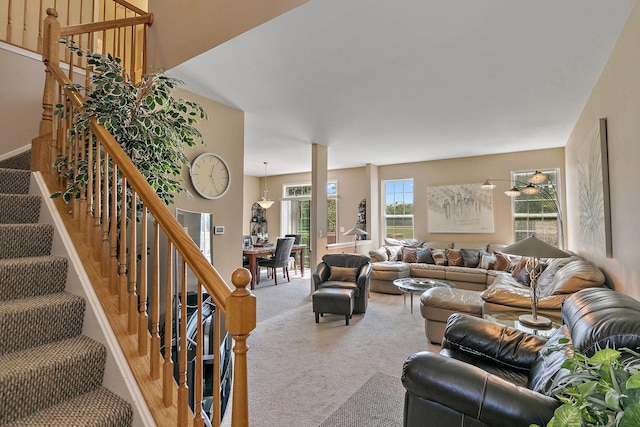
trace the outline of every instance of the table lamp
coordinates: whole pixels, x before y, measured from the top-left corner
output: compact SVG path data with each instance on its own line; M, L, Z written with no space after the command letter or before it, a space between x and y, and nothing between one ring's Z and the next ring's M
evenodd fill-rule
M536 327L549 327L551 324L551 320L543 316L537 315L537 309L539 294L537 283L538 276L542 273L538 270L540 258L564 258L572 255L551 245L532 235L502 249L501 252L521 256L528 257L527 262L524 268L529 275L530 279L531 297L531 314L524 314L519 316L519 322Z
M367 232L361 229L356 226L352 228L343 234L343 236L354 236L354 253L358 252L357 251L357 244L358 236L365 235L369 234Z

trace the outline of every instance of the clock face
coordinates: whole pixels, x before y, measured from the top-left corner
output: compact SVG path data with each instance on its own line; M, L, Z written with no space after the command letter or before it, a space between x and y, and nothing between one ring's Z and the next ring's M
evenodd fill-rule
M191 182L198 194L207 199L217 199L223 196L229 188L230 182L230 175L228 167L222 158L212 153L205 153L198 156L193 162L190 169Z

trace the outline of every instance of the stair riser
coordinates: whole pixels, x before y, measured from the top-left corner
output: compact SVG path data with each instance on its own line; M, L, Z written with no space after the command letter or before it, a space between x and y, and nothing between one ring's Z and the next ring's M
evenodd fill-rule
M32 257L50 255L53 237L53 227L49 224L30 224L8 225L0 224L0 258L4 259L11 258Z
M65 258L57 257L44 257L40 258L24 258L13 260L0 260L0 301L4 301L13 299L30 297L61 292L65 289L68 267L68 263Z
M14 224L37 223L39 219L40 210L42 201L40 197L36 196L22 195L14 195L0 194L0 224Z
M6 303L0 307L0 355L22 350L73 337L81 334L85 303L82 298L75 296L70 296L71 298L63 301L43 302L39 299L19 301L19 308L14 304Z
M31 173L30 171L5 169L0 169L0 193L7 194L26 194L29 192L29 188Z
M13 421L31 414L35 412L88 392L100 386L102 382L106 357L104 346L76 354L63 360L52 359L47 366L34 366L27 371L23 371L11 376L0 384L0 393L3 397L0 401L0 424Z

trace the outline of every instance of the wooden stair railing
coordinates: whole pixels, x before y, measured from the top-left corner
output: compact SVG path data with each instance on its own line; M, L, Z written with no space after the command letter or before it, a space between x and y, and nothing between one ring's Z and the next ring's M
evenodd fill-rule
M203 372L202 351L196 351L193 411L188 403L186 322L173 319L174 300L180 304L180 319L187 319L187 278L188 272L197 278L198 306L202 305L202 290L206 291L215 303L215 343L221 343L221 314L225 316L226 329L234 340L234 359L231 421L233 426L248 426L247 339L256 324L255 298L248 289L251 273L239 267L232 275L233 291L215 270L108 131L93 119L90 125L90 134L70 138L74 113L83 107L83 95L72 87L73 65L67 76L59 65L60 50L57 42L61 33L71 37L77 31L97 30L103 31L121 24L130 25L132 20L125 20L61 29L54 10L50 9L43 27L43 60L46 66L46 75L40 136L34 140L32 148L32 164L35 170L41 170L51 191L63 190L67 184L51 172L53 160L60 156L87 161L89 179L79 198L66 205L60 197L55 201L70 234L157 425L202 426ZM220 426L220 353L215 351L213 363L213 410L212 425ZM161 234L169 241L166 257L160 258ZM203 328L198 328L195 339L197 348L203 348ZM177 355L174 361L171 350L176 323L179 340L175 345ZM180 257L179 271L174 282L174 254ZM53 105L62 104L65 115L53 114ZM86 150L85 141L92 141L92 149ZM150 281L146 271L151 271Z

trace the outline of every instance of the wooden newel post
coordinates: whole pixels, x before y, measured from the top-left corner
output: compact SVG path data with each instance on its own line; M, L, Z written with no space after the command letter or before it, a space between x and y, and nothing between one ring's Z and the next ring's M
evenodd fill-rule
M39 130L39 136L32 141L32 153L31 168L34 170L49 172L51 168L55 147L52 147L53 135L53 110L56 93L56 83L51 73L48 68L49 64L59 66L59 48L58 41L61 33L60 24L57 19L58 15L56 9L48 8L46 12L47 16L44 21L43 30L43 52L42 59L45 64L45 83L43 93L43 110Z
M237 268L232 275L232 283L236 288L227 300L226 309L226 323L227 329L235 341L233 349L235 357L233 380L232 415L232 427L249 426L248 396L247 361L247 339L251 332L256 326L256 298L247 288L251 280L251 274L247 269Z

